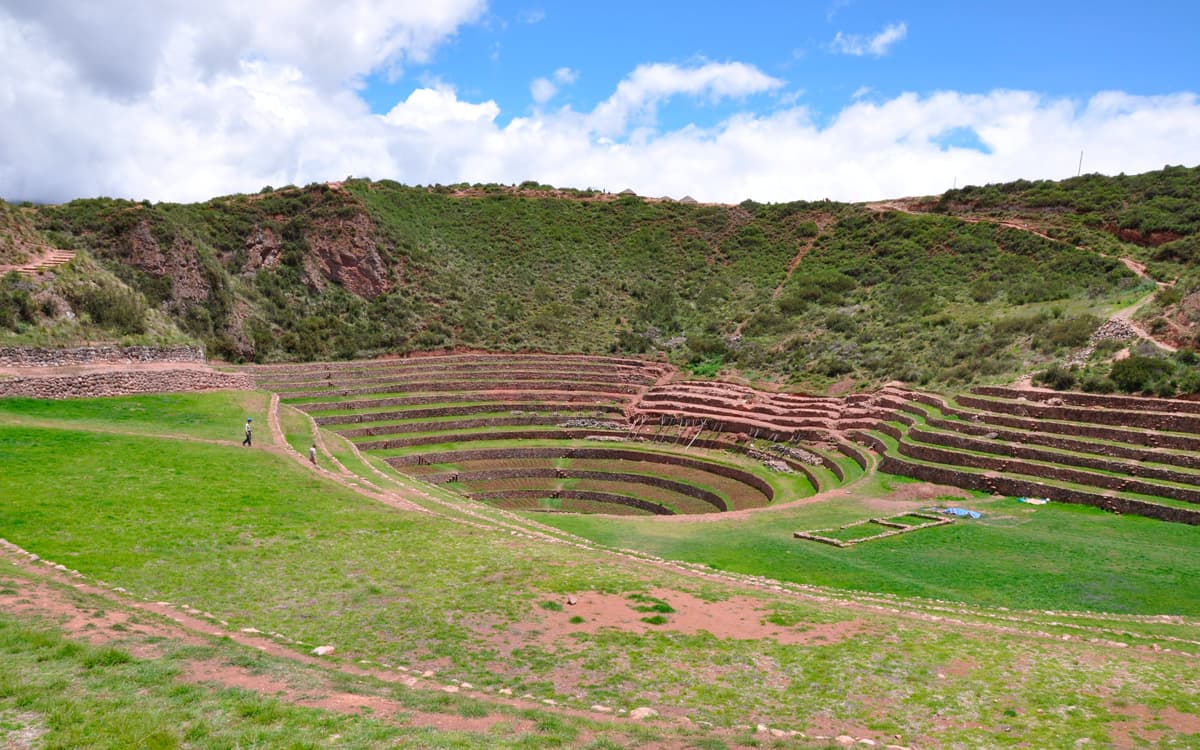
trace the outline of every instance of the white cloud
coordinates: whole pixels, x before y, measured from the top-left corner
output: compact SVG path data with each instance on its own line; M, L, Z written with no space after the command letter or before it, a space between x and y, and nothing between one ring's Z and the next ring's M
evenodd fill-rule
M295 67L314 83L329 91L367 72L428 58L434 47L464 23L480 17L485 0L349 0L333 4L318 0L262 0L250 4L239 0L212 0L203 3L124 0L100 3L74 2L67 0L5 2L0 14L0 24L15 24L28 42L45 47L59 60L71 66L83 82L109 95L131 97L148 93L165 67L187 63L199 74L208 76L235 71L243 60L262 59Z
M552 78L540 77L532 82L530 88L532 98L539 105L544 104L557 94L561 86L573 84L578 78L578 72L568 67L560 67L553 72Z
M517 17L520 22L531 25L539 23L545 19L546 15L545 11L541 9L532 9L530 10L524 10L519 13Z
M783 86L783 81L766 75L754 66L738 62L726 63L711 63L689 68L671 64L651 64L638 66L630 75L619 83L613 95L596 107L588 119L592 129L607 135L624 133L631 118L639 118L645 122L652 122L657 104L677 94L708 98L713 101L729 98L737 98L772 90Z
M907 25L902 22L897 24L890 24L881 31L873 36L849 35L839 31L830 44L830 49L835 52L855 56L863 56L867 55L878 57L886 55L892 46L906 37L907 33Z
M455 123L476 123L493 121L499 113L499 107L492 101L476 104L459 101L454 90L448 87L441 87L436 89L425 88L414 90L405 101L397 104L384 118L387 124L420 130L430 130Z
M0 73L0 197L52 201L96 195L188 201L234 192L362 175L414 184L536 180L565 186L631 188L646 195L691 195L706 201L833 199L859 200L939 192L953 184L1073 176L1081 148L1088 171L1133 173L1172 163L1200 164L1200 101L1194 92L1152 97L1105 91L1083 102L1015 91L858 97L831 118L817 116L784 95L784 83L743 62L639 66L615 86L611 95L589 112L562 107L504 121L499 105L485 97L461 97L449 84L417 86L386 115L373 114L351 85L356 77L428 53L455 28L446 16L422 20L417 6L391 3L393 11L409 9L404 28L377 30L356 15L375 6L363 0L337 6L334 28L361 28L361 40L339 39L326 51L293 40L268 53L256 30L216 35L214 22L166 20L151 13L147 26L171 31L153 45L137 34L123 38L131 55L149 63L152 75L117 60L111 68L89 67L88 60L105 52L55 43L44 11L0 15L0 46L6 62ZM742 111L713 126L661 130L655 123L655 107L674 95L724 102L761 93L774 93L771 112ZM991 153L943 145L947 131L973 130ZM575 71L562 67L545 78L556 90L578 78ZM335 49L357 60L322 69ZM467 19L475 6L463 0L459 17ZM100 38L95 44L113 54L115 42ZM299 21L285 13L279 28Z
M537 104L543 104L552 98L558 91L556 84L547 78L541 77L534 80L531 84L530 89L532 97Z

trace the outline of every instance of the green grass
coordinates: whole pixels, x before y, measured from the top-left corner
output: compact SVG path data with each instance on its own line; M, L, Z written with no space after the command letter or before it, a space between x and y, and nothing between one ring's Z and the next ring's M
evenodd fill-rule
M237 447L89 431L0 424L0 536L140 597L188 604L229 621L231 628L256 627L303 641L297 651L332 642L339 661L362 659L436 670L439 679L466 680L482 688L508 688L586 709L592 703L630 709L642 704L723 726L760 722L806 730L813 721L866 725L882 739L897 734L919 746L990 746L1010 735L1039 748L1058 746L1063 736L1109 744L1111 724L1121 719L1112 701L1200 713L1192 659L1136 651L1098 653L1076 633L1031 613L1034 623L974 633L972 624L996 613L959 612L963 626L911 618L870 607L829 606L823 593L817 599L733 586L589 550L396 511L319 479L283 457ZM608 528L678 552L708 548L731 570L735 559L784 579L827 577L836 585L868 588L871 582L945 598L1054 599L1054 610L1078 605L1083 591L1103 592L1140 611L1187 611L1195 600L1195 529L1053 505L1026 512L1013 502L962 503L990 513L980 521L827 553L788 537L794 528L829 528L864 516L863 500L844 500L751 515L743 523L641 523L607 519ZM172 660L127 659L106 647L64 646L55 635L43 649L27 624L4 634L12 618L0 614L0 716L15 705L49 725L55 715L72 720L53 727L47 747L124 747L138 745L113 721L129 726L134 739L164 732L161 747L305 747L337 733L351 746L562 747L599 740L625 747L655 744L655 729L636 730L577 722L571 715L521 709L537 729L528 733L467 736L395 728L363 717L332 716L265 696L176 684ZM684 594L721 606L747 596L758 605L757 618L800 631L843 622L853 635L782 644L776 639L718 638L705 631L680 629L689 615ZM570 594L585 599L592 591L626 597L662 624L638 623L636 631L607 627L548 638L539 623L574 614L541 606ZM416 709L476 717L484 707L434 692L394 691ZM1119 628L1145 634L1159 630L1196 641L1195 624L1119 621ZM935 677L954 659L972 665L967 676ZM715 739L680 727L680 746ZM1079 636L1069 643L1030 634L1040 629ZM18 582L0 574L0 591L19 589ZM1051 559L1039 550L1057 544L1062 557ZM1009 514L1022 523L989 526ZM538 521L582 520L542 515Z
M244 438L243 426L247 417L253 417L255 426L254 441L263 444L272 442L267 420L268 395L260 392L226 391L202 394L191 393L151 394L105 398L58 400L16 398L0 399L0 423L69 423L72 427L150 434L172 434L214 440L231 440L240 442Z
M668 558L705 564L717 569L771 577L802 583L1017 608L1090 610L1103 612L1200 614L1200 559L1193 553L1200 545L1200 528L1130 516L1116 516L1097 509L1060 504L1042 506L1033 511L1011 499L954 500L958 504L985 512L985 518L892 537L842 549L791 538L796 529L826 529L884 514L853 497L793 509L759 512L738 520L717 520L700 524L664 524L637 519L596 519L580 516L552 516L538 519L543 523L618 548L632 548ZM855 528L860 534L884 532L887 528L872 524Z

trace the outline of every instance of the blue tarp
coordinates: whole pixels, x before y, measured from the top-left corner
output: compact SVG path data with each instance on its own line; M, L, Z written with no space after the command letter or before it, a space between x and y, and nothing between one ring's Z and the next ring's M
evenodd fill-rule
M960 517L968 517L972 519L978 519L983 515L979 512L962 508L952 507L943 509L939 512Z

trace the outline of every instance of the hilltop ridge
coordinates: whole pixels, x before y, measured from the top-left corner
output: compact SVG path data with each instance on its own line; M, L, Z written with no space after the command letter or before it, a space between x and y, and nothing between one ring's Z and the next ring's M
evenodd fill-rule
M0 319L0 333L9 343L61 334L69 311L76 333L92 340L154 334L202 341L211 355L236 361L313 360L456 348L621 354L667 358L700 374L734 370L754 379L843 391L891 380L948 385L1004 381L1069 360L1112 313L1154 295L1138 317L1148 335L1189 350L1198 283L1194 275L1200 207L1200 169L1172 167L1137 177L1086 176L1058 183L1025 181L872 204L813 202L719 205L559 188L536 184L406 187L394 182L357 179L222 197L199 204L157 204L100 198L53 206L5 207L7 247L37 243L73 251L118 279L128 306L159 314L170 323L119 329L84 318L49 275L19 283L6 280L3 295L55 301ZM1127 261L1165 285L1162 290L1130 269Z

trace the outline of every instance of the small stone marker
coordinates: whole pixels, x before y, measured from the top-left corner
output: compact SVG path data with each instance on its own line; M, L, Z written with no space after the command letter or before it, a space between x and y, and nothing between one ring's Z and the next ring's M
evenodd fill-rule
M331 645L322 645L313 649L311 653L317 656L326 656L335 652L335 647Z
M644 720L656 717L659 715L655 709L647 707L638 707L631 711L629 715L631 719Z

